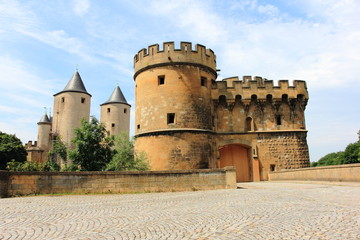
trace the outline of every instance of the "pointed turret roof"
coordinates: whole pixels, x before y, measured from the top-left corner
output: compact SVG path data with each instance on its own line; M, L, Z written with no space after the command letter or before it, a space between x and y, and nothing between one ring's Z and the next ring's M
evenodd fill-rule
M101 104L101 106L106 104L115 103L119 103L126 104L130 106L130 104L128 104L119 86L116 86L114 90L109 98L105 103Z
M76 71L73 75L72 77L64 89L64 90L54 95L54 96L64 92L80 92L85 93L91 96L87 91L78 71Z
M38 123L39 124L51 124L51 122L47 114L45 113L42 117Z

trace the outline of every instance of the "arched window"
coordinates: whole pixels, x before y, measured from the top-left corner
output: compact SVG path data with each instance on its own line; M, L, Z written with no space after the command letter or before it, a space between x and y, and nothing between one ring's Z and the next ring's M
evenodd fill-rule
M258 101L257 100L257 95L253 94L251 97L251 101L254 102Z
M271 103L272 101L273 96L270 94L269 93L266 97L267 102Z
M219 105L227 106L226 105L226 96L225 95L221 95L220 97L219 95Z
M283 94L282 96L282 100L283 102L287 102L288 100L288 95L287 94Z
M302 94L298 94L297 97L298 100L303 100L304 99L304 95Z
M238 102L240 102L242 98L242 96L240 95L236 95L235 97L235 101Z
M244 130L248 131L252 131L252 118L251 117L247 117L246 120L246 129Z

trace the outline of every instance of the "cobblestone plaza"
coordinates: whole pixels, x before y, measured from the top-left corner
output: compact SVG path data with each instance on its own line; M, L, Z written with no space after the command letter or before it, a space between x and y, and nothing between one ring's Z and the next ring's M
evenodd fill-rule
M42 196L0 199L0 239L360 239L360 183L350 183L258 182L238 184L238 190L224 190L160 193L122 194Z

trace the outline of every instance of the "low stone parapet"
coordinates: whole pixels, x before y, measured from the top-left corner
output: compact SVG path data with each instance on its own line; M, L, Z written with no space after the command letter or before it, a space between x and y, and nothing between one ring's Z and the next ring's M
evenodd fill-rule
M305 168L297 169L285 170L274 172L269 173L269 181L284 180L298 180L321 181L353 181L360 182L360 164L347 164L345 165L338 165L318 167Z
M146 192L190 191L201 190L224 189L236 189L236 175L235 168L231 167L227 167L223 169L176 170L168 171L135 171L113 172L14 172L0 171L0 197L29 195L34 194L50 194L73 193L85 194L88 193L123 193Z

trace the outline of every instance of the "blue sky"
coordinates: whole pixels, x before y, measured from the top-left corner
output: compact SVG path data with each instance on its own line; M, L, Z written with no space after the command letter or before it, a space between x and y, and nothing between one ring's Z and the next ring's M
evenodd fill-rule
M73 0L32 1L0 0L0 131L17 135L22 141L37 140L37 123L43 114L45 106L49 110L53 104L53 94L62 90L71 77L77 66L87 89L92 96L91 115L99 116L100 104L106 101L118 83L134 112L133 56L141 49L155 43L188 41L202 44L214 51L217 56L218 67L221 71L218 80L229 77L246 75L259 76L276 81L282 79L298 79L307 81L310 98L306 111L306 117L311 160L316 161L327 153L343 150L347 144L357 140L357 133L360 129L360 15L360 0L297 0L291 1L229 0L225 1L211 0Z

